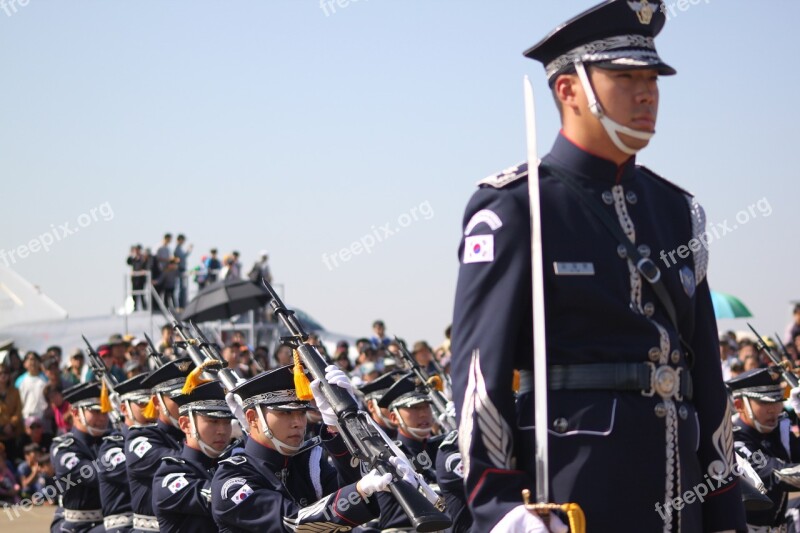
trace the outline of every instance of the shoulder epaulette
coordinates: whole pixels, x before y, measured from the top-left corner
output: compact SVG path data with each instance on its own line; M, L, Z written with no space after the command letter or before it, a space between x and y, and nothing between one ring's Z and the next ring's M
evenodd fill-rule
M444 446L451 445L457 442L458 436L458 430L453 430L445 436L440 445L440 448Z
M643 165L637 165L637 169L641 171L646 175L684 195L691 197L695 197L693 194L659 175L647 167Z
M183 459L178 457L169 456L165 456L161 458L162 461L166 461L175 463L180 464L184 464L187 462Z
M121 435L115 434L111 434L113 435L108 435L103 437L103 440L106 441L120 442L124 441L124 437Z
M427 442L427 444L432 446L435 447L439 447L449 434L447 435L437 435L429 438Z
M223 460L219 461L219 463L227 463L235 465L239 465L247 462L247 457L242 454L238 454L240 455L235 455Z
M528 166L527 162L523 162L515 166L510 167L496 174L491 175L477 182L479 187L483 185L491 186L495 188L501 188L519 179L527 177L528 173Z

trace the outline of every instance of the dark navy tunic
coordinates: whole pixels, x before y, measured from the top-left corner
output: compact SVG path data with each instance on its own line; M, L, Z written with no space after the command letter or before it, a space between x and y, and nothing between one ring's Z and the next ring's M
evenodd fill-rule
M736 452L749 461L758 474L767 490L767 494L775 505L771 510L747 512L747 523L756 526L778 526L787 522L785 517L790 492L797 492L798 485L779 480L774 471L800 466L800 440L791 431L791 422L787 419L782 419L778 427L768 434L763 434L740 420L736 420L734 435ZM796 483L800 483L799 474L794 476Z
M440 445L436 459L436 477L440 491L445 500L445 511L453 522L453 527L447 531L454 533L466 533L470 531L472 524L472 519L467 505L464 487L463 467L457 439L459 433L455 430L448 434Z
M61 503L64 509L65 518L61 525L61 531L78 532L100 532L104 531L102 518L98 479L98 470L103 469L97 455L102 437L95 437L74 428L55 444L51 453L55 467L56 486L61 490ZM85 511L89 515L101 515L95 520L86 520L82 515ZM69 521L71 513L75 513L79 521Z
M555 503L576 502L584 509L589 531L714 531L744 527L744 514L736 479L706 497L705 501L681 505L679 512L659 514L658 507L674 501L711 473L729 472L733 462L731 424L718 356L716 326L706 275L707 249L701 245L705 222L703 211L690 195L630 160L621 166L594 156L560 134L539 172L548 365L635 363L690 373L694 384L693 400L645 391L596 390L552 390L549 396L550 496ZM522 503L521 489L534 489L534 406L530 379L517 398L512 390L513 370L532 371L531 250L527 163L484 180L468 204L464 217L452 336L452 384L460 423L459 434L467 491L475 531L489 531L507 512ZM641 255L651 258L660 269L663 282L674 303L680 333L695 355L690 362L664 307L653 290L629 260L625 248L549 167L576 180L619 226Z
M241 532L250 531L264 533L292 531L346 531L377 516L378 508L374 497L365 503L356 490L356 482L360 477L357 466L350 464L350 457L340 438L327 439L323 437L326 449L334 459L335 469L329 462L319 445L291 457L285 456L249 438L244 453L220 462L212 482L212 513L221 532Z
M152 486L153 478L160 464L162 457L179 454L181 449L184 435L180 430L159 420L156 424L129 428L125 443L125 451L128 477L130 485L131 503L134 514L154 518L155 514L152 507Z
M184 531L212 533L218 531L211 514L211 482L218 461L184 444L180 455L164 457L153 481L153 506L162 532L180 532Z
M128 432L128 426L124 426L119 430L114 430L111 434L104 437L99 449L98 455L104 467L99 472L99 487L103 513L105 520L107 533L128 533L132 527L132 514L130 490L127 475L125 451L125 436ZM113 517L109 521L108 517Z

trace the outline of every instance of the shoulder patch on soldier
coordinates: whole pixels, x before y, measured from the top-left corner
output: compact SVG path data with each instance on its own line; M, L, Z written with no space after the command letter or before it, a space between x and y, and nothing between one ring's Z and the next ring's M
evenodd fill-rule
M108 435L103 437L103 440L107 441L120 442L124 441L124 437L122 435L112 434L113 435Z
M440 445L440 448L449 445L456 443L458 439L458 430L453 430L445 436Z
M488 235L473 235L466 237L464 241L463 264L494 262L494 235Z
M445 465L446 471L451 472L461 478L464 478L463 465L462 458L460 453L454 453L446 458Z
M684 195L688 195L689 197L693 197L694 195L677 185L663 177L659 175L647 167L643 165L637 165L637 169L641 171L646 175L654 179L658 182L663 184Z
M468 237L478 225L483 224L487 225L491 231L495 231L503 225L501 218L493 211L488 209L482 209L472 215L464 230L464 235Z
M505 169L499 173L491 175L479 181L477 186L486 185L496 188L501 188L521 178L527 177L528 173L528 165L526 161L519 164Z
M127 461L123 449L120 447L114 447L107 450L104 454L102 460L103 463L108 466L116 466Z
M167 488L170 492L174 494L188 486L188 480L184 477L188 474L184 472L176 473L167 474L162 481L162 488Z
M187 462L181 458L169 456L166 456L161 458L162 461L166 461L171 462L178 464L184 464Z
M142 458L152 447L152 445L147 437L141 436L142 437L137 437L131 440L129 446L129 450L140 458Z
M235 455L230 457L223 460L219 461L219 463L227 463L235 465L239 465L247 462L246 456L242 455Z
M73 452L67 452L61 457L60 461L61 465L67 469L71 469L77 465L80 461L76 454Z
M254 493L253 489L249 486L244 478L237 477L226 481L221 489L221 497L224 499L230 499L235 505L239 505L241 503L251 495ZM232 491L233 489L239 487L229 498L228 496Z

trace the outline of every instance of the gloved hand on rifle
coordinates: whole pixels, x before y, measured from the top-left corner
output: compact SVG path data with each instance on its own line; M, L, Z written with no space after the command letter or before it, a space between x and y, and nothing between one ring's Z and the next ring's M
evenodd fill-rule
M318 379L311 382L311 388L314 399L322 417L324 423L329 426L337 426L337 418L330 404L321 389L321 383ZM345 373L334 365L330 365L325 368L325 379L330 385L340 387L346 390L354 398L353 386Z

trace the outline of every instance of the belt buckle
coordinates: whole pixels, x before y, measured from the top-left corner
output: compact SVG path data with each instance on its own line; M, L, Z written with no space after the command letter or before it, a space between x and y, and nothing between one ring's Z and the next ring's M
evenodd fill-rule
M665 364L658 367L651 361L646 363L650 369L650 389L641 392L642 396L651 397L657 393L661 398L666 399L674 398L679 401L683 400L680 390L681 379L680 379L682 368L677 369Z
M648 258L642 258L637 262L636 267L640 274L652 284L657 283L660 279L661 273L659 268L653 261Z

